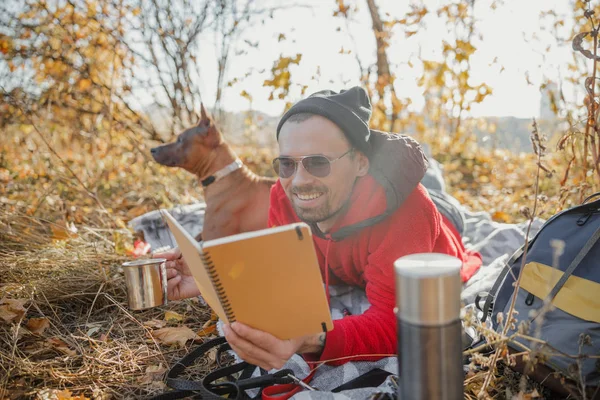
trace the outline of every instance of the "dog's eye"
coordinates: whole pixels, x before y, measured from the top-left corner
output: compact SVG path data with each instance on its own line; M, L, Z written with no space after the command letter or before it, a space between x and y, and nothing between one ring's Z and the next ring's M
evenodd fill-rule
M180 137L178 137L176 142L179 143L181 143L182 142L182 138Z

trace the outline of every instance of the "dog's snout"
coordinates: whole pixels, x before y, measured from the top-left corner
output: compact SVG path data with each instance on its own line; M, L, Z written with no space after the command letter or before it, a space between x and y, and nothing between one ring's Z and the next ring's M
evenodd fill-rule
M173 167L178 165L179 157L173 157L175 156L170 145L165 145L161 146L158 146L150 149L150 152L153 159L161 165Z

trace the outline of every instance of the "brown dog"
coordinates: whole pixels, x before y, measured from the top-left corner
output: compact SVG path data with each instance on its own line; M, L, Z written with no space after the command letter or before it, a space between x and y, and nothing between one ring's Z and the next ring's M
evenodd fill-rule
M210 116L201 104L201 119L197 126L187 129L180 134L175 142L150 149L152 156L158 163L170 167L178 167L196 175L204 188L206 207L203 230L200 238L207 240L265 228L267 224L270 189L276 179L258 176L241 164L236 165L237 156L226 142Z

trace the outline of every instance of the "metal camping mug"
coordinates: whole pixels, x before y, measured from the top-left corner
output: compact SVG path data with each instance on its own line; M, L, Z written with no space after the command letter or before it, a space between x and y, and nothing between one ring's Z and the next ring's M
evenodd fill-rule
M131 310L141 310L167 304L167 281L165 261L167 260L163 258L154 258L152 259L143 259L123 263L122 265L125 277L128 299L128 305Z
M423 400L427 399L456 400L463 399L462 336L460 317L461 302L460 297L462 283L460 278L461 260L445 254L429 253L408 255L395 261L397 314L398 324L398 349L399 375L398 398L402 400Z

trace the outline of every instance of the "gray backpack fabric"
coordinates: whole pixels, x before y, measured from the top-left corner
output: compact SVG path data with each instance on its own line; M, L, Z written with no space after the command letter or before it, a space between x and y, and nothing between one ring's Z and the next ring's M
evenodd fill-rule
M521 327L521 332L528 336L543 340L552 347L543 346L523 338L518 338L509 346L518 351L525 350L519 343L530 349L535 348L550 355L543 360L547 366L568 376L575 371L590 386L598 386L600 379L600 359L585 356L600 356L600 199L565 210L548 219L536 236L530 241L515 304L517 327L508 331L509 336ZM512 256L494 286L483 307L483 321L490 317L494 328L498 333L503 330L515 290L514 284L521 271L524 246ZM551 244L556 238L564 242L563 254L558 257ZM584 355L579 360L581 371L577 368L577 359L563 355ZM582 341L581 334L588 335L591 340ZM587 199L598 197L600 192ZM505 318L498 318L499 313Z

